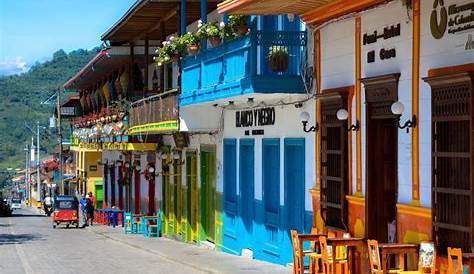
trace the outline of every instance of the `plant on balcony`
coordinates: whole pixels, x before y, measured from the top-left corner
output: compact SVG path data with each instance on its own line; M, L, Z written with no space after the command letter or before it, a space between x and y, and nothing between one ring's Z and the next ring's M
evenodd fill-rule
M222 40L222 34L221 29L218 22L214 21L215 22L209 22L204 24L199 28L198 32L201 39L208 39L210 43L213 47L215 47L219 46Z
M286 72L288 69L289 58L288 47L284 46L271 46L269 50L269 63L270 69L274 72Z
M189 32L188 32L180 38L182 43L186 46L187 50L187 52L190 56L194 56L195 55L199 52L200 42L200 38L197 34Z
M232 29L237 36L241 37L245 36L248 32L248 16L238 15L230 15L229 18L229 24Z
M160 67L162 64L169 63L176 63L181 55L186 49L186 45L183 41L182 37L175 37L171 36L168 40L162 42L163 46L157 49L156 52L158 56L155 59Z

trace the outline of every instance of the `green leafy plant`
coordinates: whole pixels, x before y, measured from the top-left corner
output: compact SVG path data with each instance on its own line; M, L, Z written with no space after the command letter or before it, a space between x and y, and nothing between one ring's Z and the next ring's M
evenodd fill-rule
M186 48L186 44L183 42L183 38L181 37L175 37L171 36L168 40L162 42L163 46L156 50L157 56L155 59L157 61L158 65L161 65L165 63L173 62L177 61L177 60L182 54Z
M287 71L288 67L289 59L288 47L284 46L271 46L269 49L269 64L271 69L276 72L283 72Z
M195 33L187 32L189 33L187 33L181 37L181 43L182 43L186 46L196 45L197 47L200 43L200 39L201 40L199 36Z
M229 25L231 29L232 29L236 36L241 37L245 36L247 34L248 30L248 16L238 15L230 15L229 18Z
M203 24L202 25L199 30L200 34L200 38L203 39L218 38L216 37L222 38L222 34L221 30L217 21L213 21L215 22L210 22Z

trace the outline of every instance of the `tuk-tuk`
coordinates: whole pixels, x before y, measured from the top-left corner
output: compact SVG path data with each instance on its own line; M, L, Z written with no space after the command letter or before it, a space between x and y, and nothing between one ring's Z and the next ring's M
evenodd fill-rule
M54 202L53 224L53 228L62 223L65 223L67 228L68 226L75 225L77 229L79 226L79 217L78 206L79 202L75 196L61 195L55 197Z

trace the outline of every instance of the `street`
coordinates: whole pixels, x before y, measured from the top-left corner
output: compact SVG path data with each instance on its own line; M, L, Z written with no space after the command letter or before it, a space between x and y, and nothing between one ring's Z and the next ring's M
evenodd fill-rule
M7 218L0 218L0 273L5 274L38 273L36 274L71 273L172 273L200 273L198 270L178 263L169 261L151 253L127 246L92 232L89 228L82 229L66 228L52 229L50 218L38 215L36 210L28 209L22 209L14 212L14 216Z

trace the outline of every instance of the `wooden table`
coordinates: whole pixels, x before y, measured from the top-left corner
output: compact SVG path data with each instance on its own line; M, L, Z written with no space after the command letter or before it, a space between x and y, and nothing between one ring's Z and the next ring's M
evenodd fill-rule
M416 261L418 255L419 245L413 244L391 243L380 243L378 244L381 254L381 259L382 269L383 273L388 273L388 269L387 264L389 254L398 254L399 258L399 268L401 271L405 270L405 254L412 253L416 254Z
M353 255L355 247L361 247L365 246L365 239L361 238L353 237L349 238L327 238L327 244L332 246L332 273L335 274L336 272L336 253L337 247L342 246L346 246L348 249L348 262L350 265L350 271L353 272L354 268L354 258L353 260L354 255Z

